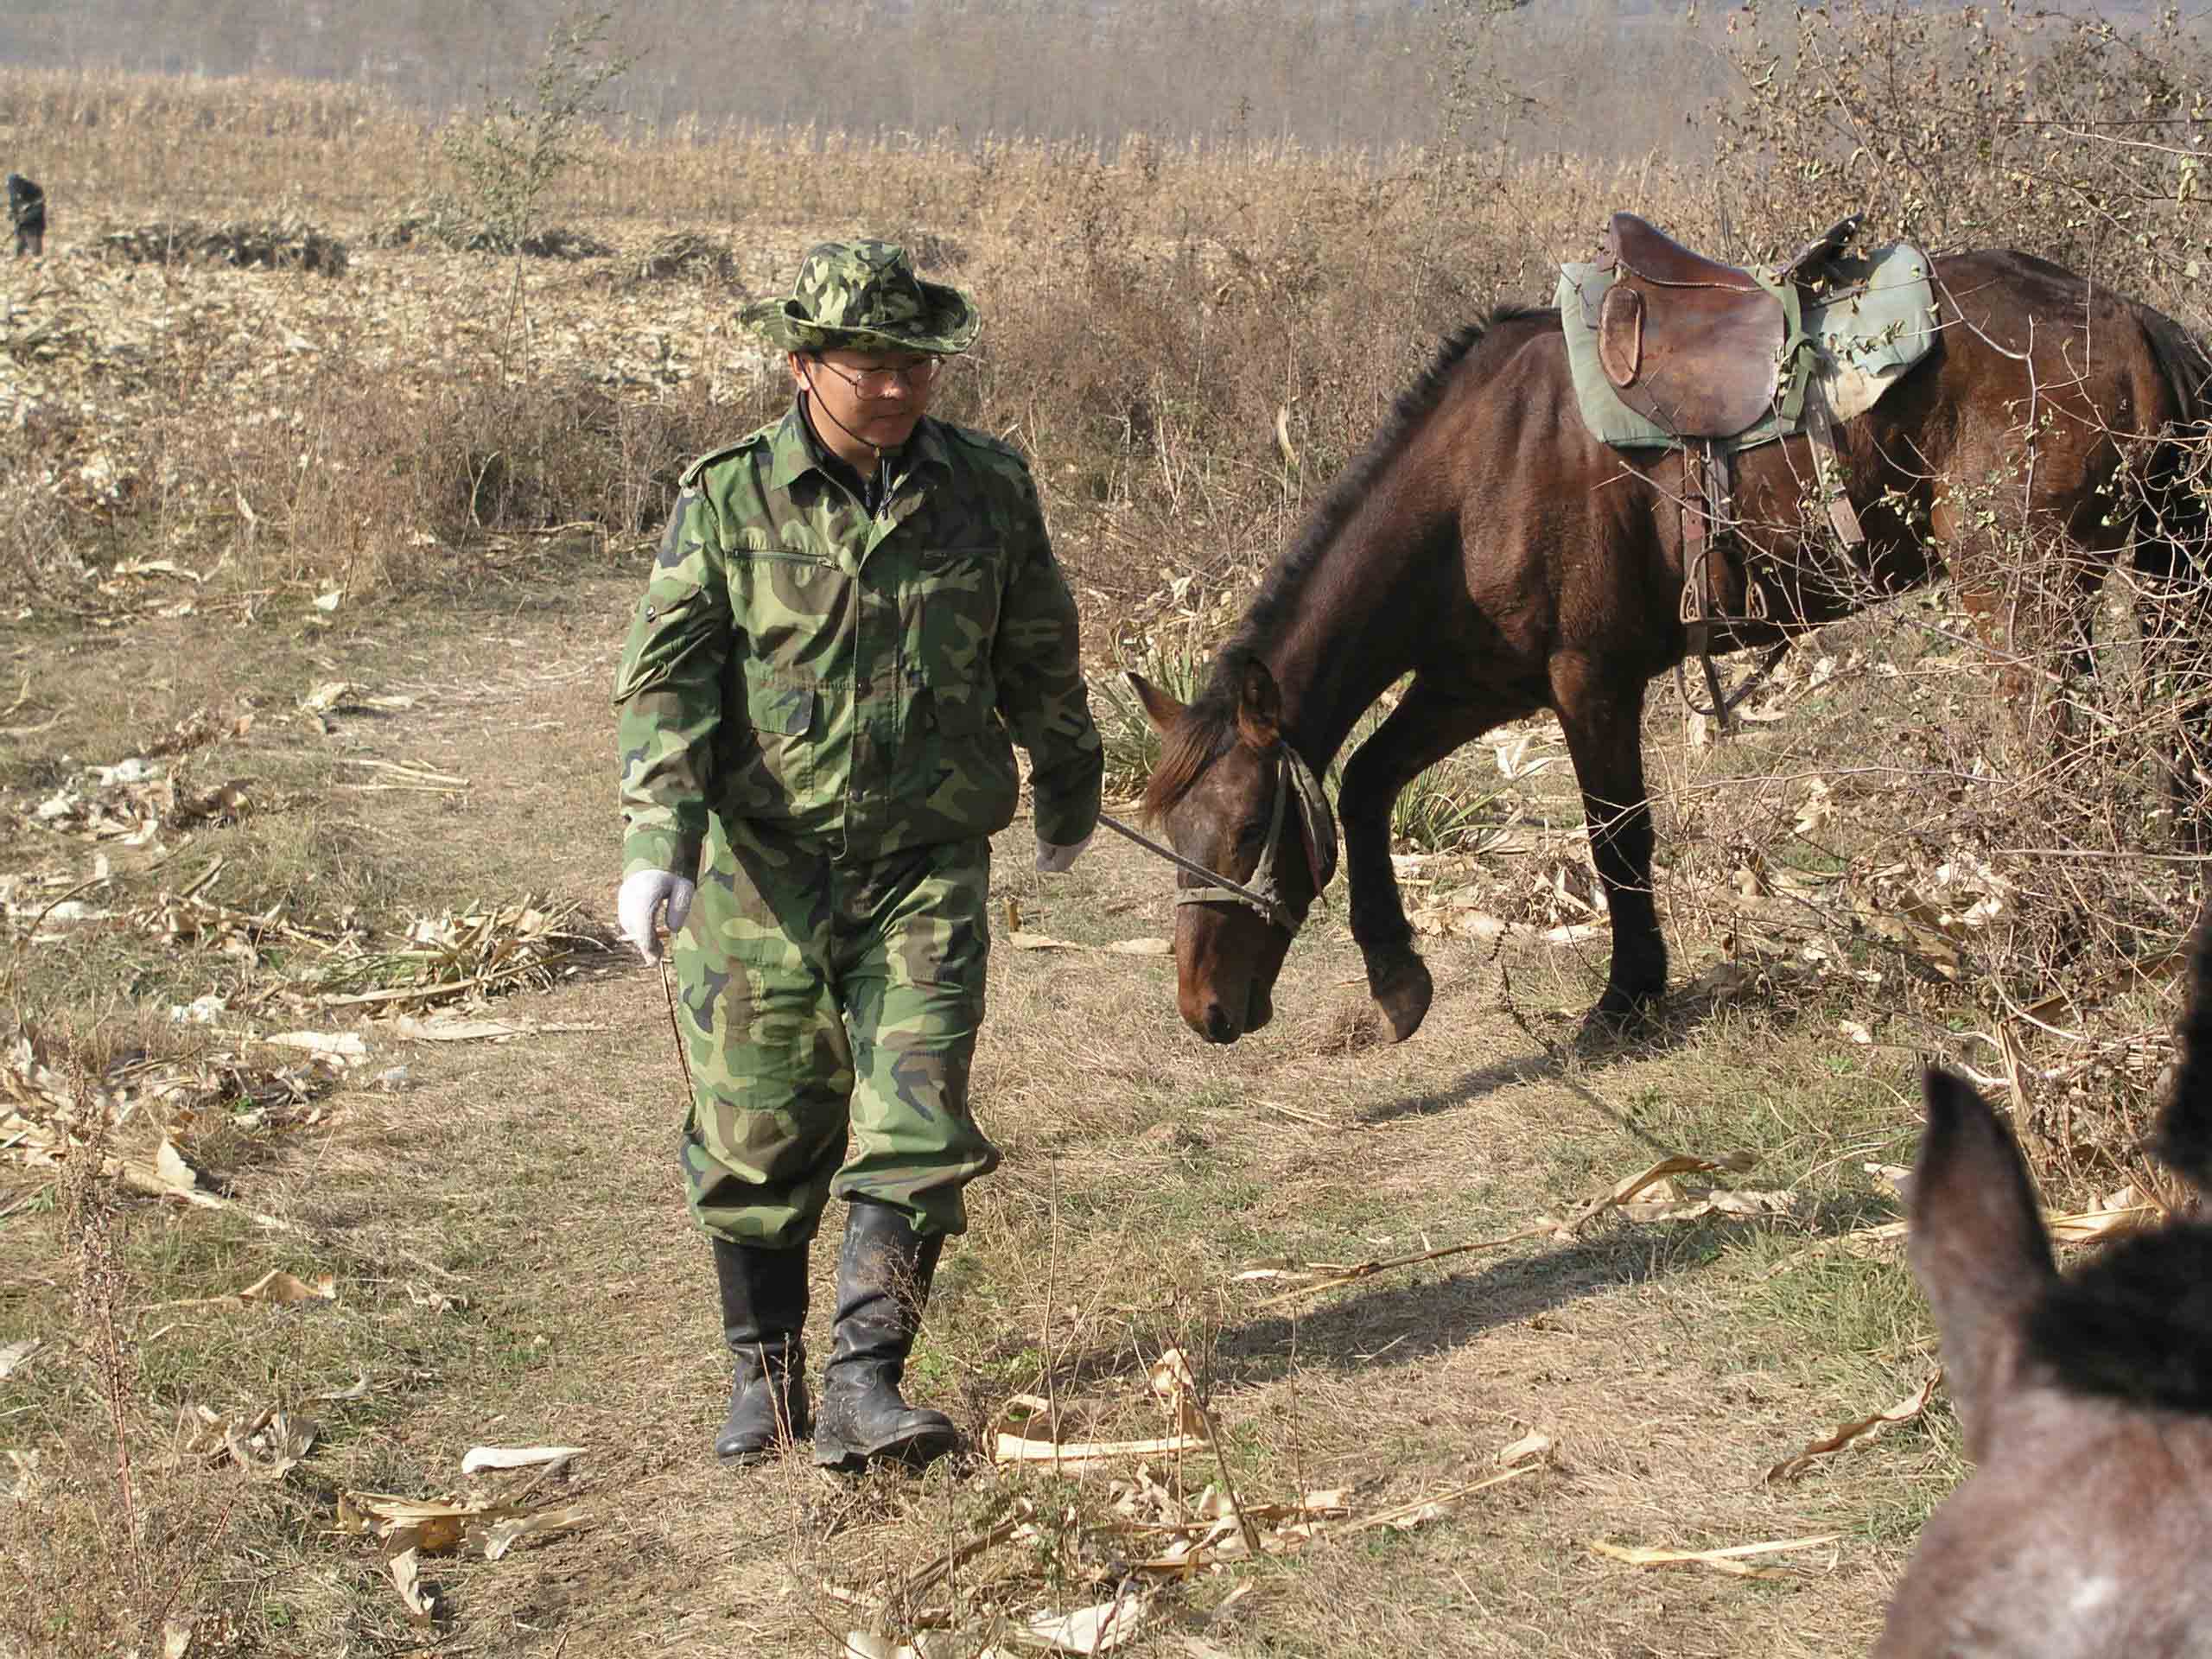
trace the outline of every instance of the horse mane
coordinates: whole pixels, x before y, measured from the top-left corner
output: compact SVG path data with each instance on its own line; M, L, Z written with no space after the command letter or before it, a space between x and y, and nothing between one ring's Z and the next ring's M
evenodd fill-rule
M2212 902L2200 918L2192 957L2190 993L2179 1032L2183 1054L2173 1093L2160 1121L2152 1147L2163 1160L2191 1181L2201 1194L2212 1198Z
M2027 1351L2050 1368L2059 1386L2073 1391L2198 1414L2212 1414L2212 1224L2177 1223L2117 1242L2095 1261L2055 1284L2040 1298L2027 1318Z
M2044 1294L2028 1319L2028 1349L2053 1369L2063 1388L2190 1413L2212 1414L2212 1224L2174 1223L2158 1231L2128 1237ZM2212 1198L2212 906L2208 906L2193 947L2190 993L2179 1029L2183 1054L2175 1087L2154 1140L2155 1153L2207 1196Z
M1390 414L1361 453L1338 475L1286 550L1274 561L1234 634L1216 659L1208 681L1163 740L1162 754L1147 783L1143 804L1146 817L1155 820L1173 807L1232 741L1243 667L1274 641L1314 569L1369 494L1378 476L1398 458L1406 439L1442 403L1453 372L1498 324L1547 314L1536 308L1502 307L1451 335L1418 379L1397 397Z
M1234 702L1215 696L1223 663L1217 662L1214 682L1189 702L1173 727L1163 732L1161 754L1147 783L1142 803L1143 817L1154 823L1175 805L1229 744L1234 723Z

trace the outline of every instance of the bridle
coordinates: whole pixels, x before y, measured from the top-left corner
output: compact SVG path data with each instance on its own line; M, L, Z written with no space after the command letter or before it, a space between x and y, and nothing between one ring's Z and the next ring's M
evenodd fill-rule
M1101 815L1102 823L1173 864L1197 881L1179 880L1176 904L1235 904L1250 908L1272 925L1294 934L1300 923L1282 895L1277 865L1290 803L1296 801L1301 840L1315 896L1322 893L1334 873L1338 857L1337 828L1322 785L1311 766L1287 743L1279 743L1275 780L1266 838L1250 880L1243 884L1168 849L1109 816Z

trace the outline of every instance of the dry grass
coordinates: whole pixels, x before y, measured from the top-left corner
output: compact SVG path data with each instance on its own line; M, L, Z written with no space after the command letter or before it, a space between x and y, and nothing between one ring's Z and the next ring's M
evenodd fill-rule
M724 1386L705 1254L681 1214L671 1153L679 1085L657 980L605 961L520 997L537 1031L507 1042L423 1042L365 1023L366 1057L277 1103L266 1035L342 1017L306 998L296 971L340 940L364 961L426 915L608 906L607 677L641 557L678 464L774 409L780 386L730 320L817 235L887 229L979 293L991 328L950 385L954 411L1028 448L1087 612L1094 658L1187 676L1232 621L1255 572L1446 329L1504 300L1536 299L1616 205L1713 238L1703 175L1484 156L855 140L727 131L621 136L566 216L619 254L515 267L372 235L405 202L450 189L434 133L364 92L11 74L0 100L70 180L45 265L8 269L0 562L14 606L0 829L11 1023L61 1073L147 1103L98 1126L135 1157L171 1139L218 1207L103 1187L81 1146L54 1169L0 1135L0 1422L28 1465L0 1465L10 1640L35 1652L156 1651L168 1619L192 1618L194 1652L831 1651L844 1630L954 1628L965 1654L1029 1613L1105 1599L1128 1565L1113 1478L959 1464L843 1485L795 1463L732 1477L705 1457ZM946 1262L913 1377L980 1441L1009 1396L1043 1394L1099 1437L1158 1433L1149 1367L1170 1346L1189 1354L1219 1449L1152 1472L1180 1504L1224 1478L1255 1505L1341 1487L1351 1520L1475 1483L1529 1430L1554 1440L1547 1465L1411 1530L1327 1529L1292 1553L1165 1586L1133 1653L1774 1654L1863 1648L1918 1523L1961 1467L1942 1410L1782 1487L1760 1477L1809 1441L1917 1384L1930 1330L1892 1246L1859 1235L1896 1211L1875 1166L1909 1160L1917 1056L1947 1052L2012 1088L2056 1199L2094 1198L2133 1175L2175 997L2145 967L2177 939L2202 887L2193 861L2170 860L2149 770L2175 699L2116 607L2065 768L2005 719L1962 618L1939 588L1808 641L1735 741L1700 744L1668 695L1649 721L1679 998L1654 1042L1592 1058L1566 1041L1604 976L1567 768L1541 724L1478 748L1427 798L1436 846L1412 878L1439 995L1414 1044L1379 1044L1342 919L1322 918L1293 954L1274 1027L1220 1052L1175 1026L1167 963L1102 951L998 952L977 1097L1007 1157ZM463 1450L486 1441L588 1447L544 1492L595 1516L496 1560L431 1557L446 1623L414 1626L372 1543L334 1531L342 1491L449 1492ZM1765 1218L1605 1219L1271 1309L1251 1263L1365 1262L1522 1231L1672 1152L1745 1152L1794 1203ZM167 216L232 221L283 195L353 252L344 275L100 261L98 235ZM1131 849L1102 845L1070 879L1029 874L1015 830L995 878L1028 928L1096 944L1168 931L1167 878ZM1694 1548L1841 1533L1781 1580L1633 1568L1588 1542ZM313 1448L283 1472L194 1437L276 1408L320 1425ZM1853 203L1825 197L1752 222L1737 231L1773 247ZM166 796L100 794L88 773L137 755L160 762ZM335 1280L334 1300L237 1301L269 1269ZM2193 296L2128 245L2126 285L2196 322ZM923 1586L914 1567L1008 1521L1026 1526ZM192 893L223 913L185 938L145 925ZM224 1080L188 1103L143 1088L161 1065ZM1745 106L1745 130L1783 160L1809 143ZM253 1014L238 1030L170 1020L208 996ZM30 817L66 791L113 810ZM249 809L182 815L236 782ZM657 271L684 232L697 259L678 279ZM2048 203L2018 238L2056 247ZM1124 718L1119 779L1143 765Z

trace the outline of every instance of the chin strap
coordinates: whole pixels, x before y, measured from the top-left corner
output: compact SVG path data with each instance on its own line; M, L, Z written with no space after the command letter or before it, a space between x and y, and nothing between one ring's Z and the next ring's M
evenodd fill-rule
M868 449L880 466L885 454L880 447L855 432L835 416L819 397L814 386L810 371L806 378L809 410L827 416L830 422L855 442Z
M807 384L805 402L808 411L817 410L827 416L838 429L867 449L875 458L874 476L861 478L862 504L871 515L879 512L890 491L888 457L882 448L852 431L829 410L815 392L810 375Z

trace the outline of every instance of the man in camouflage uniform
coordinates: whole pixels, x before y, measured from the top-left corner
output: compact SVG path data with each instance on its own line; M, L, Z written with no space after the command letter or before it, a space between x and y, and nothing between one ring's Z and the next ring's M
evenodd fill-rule
M944 1238L966 1228L963 1188L1000 1159L968 1107L970 1060L984 1006L989 836L1012 821L1019 797L1013 742L1031 754L1039 868L1065 870L1090 840L1099 810L1103 754L1079 671L1077 612L1049 545L1031 474L1008 445L925 416L940 359L969 347L980 323L957 289L919 280L899 247L866 241L812 249L789 298L755 304L743 317L787 354L796 398L785 417L688 468L617 677L625 873L617 905L626 936L657 961L656 914L666 907L694 1097L681 1147L690 1205L712 1241L735 1376L717 1456L752 1462L808 1432L803 1350L808 1248L831 1195L848 1200L831 1350L814 1427L816 1461L848 1469L882 1456L923 1462L957 1444L949 1418L908 1406L899 1389Z
M42 245L46 226L45 193L35 181L12 172L6 177L10 219L15 231L15 255L19 258L28 253L35 257L42 255Z

